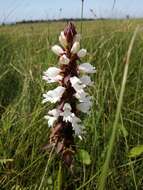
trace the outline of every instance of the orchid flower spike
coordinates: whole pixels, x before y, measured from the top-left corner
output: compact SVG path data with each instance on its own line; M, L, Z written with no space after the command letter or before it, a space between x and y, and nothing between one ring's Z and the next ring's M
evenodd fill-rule
M59 85L58 87L43 94L43 103L50 102L56 104L54 109L49 111L45 117L48 121L48 126L51 127L50 144L54 146L57 152L62 158L66 166L70 167L73 163L73 156L75 152L75 148L74 137L77 136L81 139L85 132L85 128L82 124L82 120L80 118L80 112L89 114L90 109L92 105L92 97L88 95L86 91L86 87L94 85L90 77L88 74L96 72L95 67L88 63L82 63L78 65L78 60L86 56L88 50L84 49L80 49L80 35L76 31L74 24L70 22L66 27L60 34L59 39L61 46L55 44L52 48L52 51L57 55L59 59L58 64L59 67L51 67L47 69L44 73L43 78L47 83L58 83Z

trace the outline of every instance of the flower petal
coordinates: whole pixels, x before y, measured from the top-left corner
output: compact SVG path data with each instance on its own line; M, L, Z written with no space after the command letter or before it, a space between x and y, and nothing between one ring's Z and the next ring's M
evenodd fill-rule
M86 75L85 75L81 77L80 80L84 85L88 86L92 86L93 84L93 82L92 82L90 77Z
M64 65L68 65L70 61L69 57L68 59L67 56L65 54L61 56L59 60L59 63Z
M76 43L75 41L71 49L71 53L74 54L78 52L80 48L80 43L76 41Z
M65 111L67 110L71 111L71 109L72 109L70 104L69 103L65 103L63 107L64 112Z
M54 110L49 110L48 114L54 116L55 117L59 117L61 112L59 109L52 109Z
M80 124L81 122L80 118L79 118L74 115L72 118L72 126L75 132L75 135L79 137L81 139L82 139L81 135L82 135L84 131L82 130L84 130L84 126L83 126Z
M78 136L82 141L82 136L81 136L84 132L83 133L84 127L84 126L80 124L77 124L73 126L74 132L75 130L75 135Z
M46 115L44 118L48 120L48 123L49 127L52 127L54 123L57 119L56 117L51 117L53 116Z
M75 76L73 77L71 77L70 80L72 86L76 91L77 92L82 90L85 86L86 85L83 85L79 78Z
M78 68L79 70L80 71L88 73L95 73L96 72L95 67L94 67L89 63L84 63L78 66L80 67Z
M87 93L83 90L76 92L74 96L81 102L84 102L85 98L86 100Z
M64 31L62 31L59 37L59 41L63 47L66 47L67 46L67 42L66 38L64 34Z
M69 103L65 103L63 108L63 112L60 113L60 116L63 116L63 121L67 122L71 122L72 121L73 113L71 112L71 108L72 109L70 104Z
M82 58L86 56L87 52L87 50L86 49L82 49L80 50L79 50L77 54L79 58Z
M57 87L56 89L48 91L45 95L44 93L43 96L44 98L43 103L48 102L55 103L59 101L60 101L61 98L65 90L65 88L61 86Z
M48 82L48 83L57 82L60 80L62 80L63 77L60 75L61 69L55 67L51 67L46 71L44 72L44 76L42 78Z
M92 105L92 102L90 100L86 102L81 102L81 103L77 105L77 109L82 112L85 113L89 113L89 111Z
M64 50L59 46L58 45L54 45L52 48L52 50L55 54L59 56L64 53Z

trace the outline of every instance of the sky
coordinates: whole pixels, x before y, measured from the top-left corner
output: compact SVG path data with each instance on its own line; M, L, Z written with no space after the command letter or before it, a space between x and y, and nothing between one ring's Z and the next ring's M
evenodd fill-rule
M48 19L69 18L71 18L80 17L81 13L81 0L0 0L0 23L5 22L13 22L23 20ZM84 17L93 18L94 18L93 12L96 14L97 18L101 17L110 18L108 17L117 18L125 18L127 14L128 15L132 17L143 17L143 0L116 0L116 3L113 10L113 4L114 0L84 0ZM91 8L93 11L92 13L90 10Z

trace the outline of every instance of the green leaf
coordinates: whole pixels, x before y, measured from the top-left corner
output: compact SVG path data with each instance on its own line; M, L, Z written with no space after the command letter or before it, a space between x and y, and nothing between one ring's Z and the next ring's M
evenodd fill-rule
M83 163L83 164L90 165L91 163L91 159L89 153L85 150L84 149L80 149L78 153L78 155L79 161Z
M132 157L130 158L138 156L143 153L143 145L139 145L131 149L129 153L129 157Z

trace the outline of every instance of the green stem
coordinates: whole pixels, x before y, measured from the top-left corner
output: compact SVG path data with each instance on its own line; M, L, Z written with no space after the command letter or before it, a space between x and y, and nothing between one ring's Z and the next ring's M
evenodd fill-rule
M38 189L38 190L42 190L41 189L43 185L44 180L48 169L49 163L51 160L52 155L55 148L55 147L54 145L50 153L49 158L47 162L47 164L45 168L44 173L42 177L40 185Z
M60 161L59 166L58 177L57 182L58 180L58 189L57 187L58 190L62 190L62 165Z

